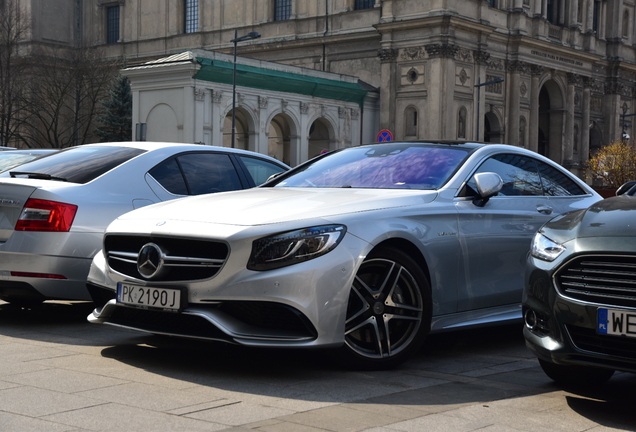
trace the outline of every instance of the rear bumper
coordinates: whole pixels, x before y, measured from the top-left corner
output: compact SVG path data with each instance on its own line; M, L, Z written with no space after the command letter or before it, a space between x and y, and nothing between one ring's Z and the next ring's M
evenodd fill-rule
M30 254L0 252L0 295L8 299L31 298L39 295L44 300L50 299L69 300L92 300L86 288L86 280L90 267L91 259L85 258ZM62 278L44 277L46 275L58 275ZM16 271L22 274L16 276Z

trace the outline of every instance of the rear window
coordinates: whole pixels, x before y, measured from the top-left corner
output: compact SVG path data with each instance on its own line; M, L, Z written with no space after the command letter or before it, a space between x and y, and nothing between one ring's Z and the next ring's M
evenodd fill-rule
M127 161L145 152L145 150L124 147L98 146L80 146L61 151L44 158L25 164L0 174L1 177L11 176L16 177L44 178L48 176L53 179L83 184L89 182Z

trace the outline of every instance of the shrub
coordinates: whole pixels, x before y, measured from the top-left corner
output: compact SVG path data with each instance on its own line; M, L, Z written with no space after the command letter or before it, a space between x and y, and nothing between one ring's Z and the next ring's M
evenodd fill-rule
M588 161L587 170L593 178L598 179L607 187L616 189L628 181L636 180L636 148L631 144L618 141L602 148Z

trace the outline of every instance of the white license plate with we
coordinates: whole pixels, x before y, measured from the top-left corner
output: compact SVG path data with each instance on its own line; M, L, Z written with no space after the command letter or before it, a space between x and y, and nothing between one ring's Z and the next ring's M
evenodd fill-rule
M627 336L628 337L636 337L636 311L631 311L603 308L599 308L597 312L597 333L601 334Z
M182 289L162 288L141 286L122 283L118 283L117 288L117 302L123 304L140 308L152 308L175 311L179 311L182 306Z

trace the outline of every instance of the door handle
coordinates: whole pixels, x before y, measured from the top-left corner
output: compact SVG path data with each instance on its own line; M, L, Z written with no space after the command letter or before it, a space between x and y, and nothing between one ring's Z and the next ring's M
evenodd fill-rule
M538 212L544 214L549 215L553 212L553 208L547 205L539 204L536 208Z

